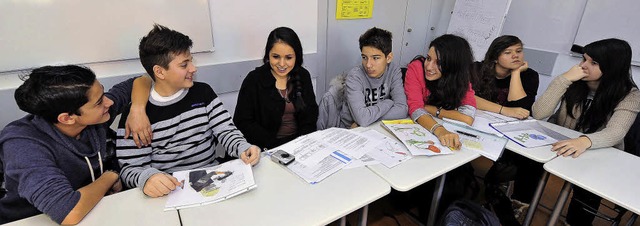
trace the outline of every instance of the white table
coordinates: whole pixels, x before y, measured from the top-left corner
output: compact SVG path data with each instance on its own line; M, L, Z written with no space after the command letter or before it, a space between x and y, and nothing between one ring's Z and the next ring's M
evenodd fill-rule
M132 189L119 193L104 197L85 217L78 225L85 225L98 226L103 225L107 226L116 225L143 225L166 226L180 226L180 220L177 211L163 211L167 197L154 198L150 198L144 195L140 189ZM34 226L59 225L43 214L6 224L6 226Z
M548 223L548 225L554 225L568 197L570 190L572 184L580 187L637 214L640 213L640 200L638 197L638 188L640 185L640 158L612 147L592 150L588 150L577 158L567 157L559 157L543 165L545 170L565 180L565 183L563 187Z
M551 151L551 145L529 148L524 147L510 140L506 144L506 149L510 150L516 153L539 163L546 163L557 157L556 153ZM533 197L530 203L530 206L522 226L526 226L530 225L547 181L549 176L549 172L544 171L540 178ZM540 120L540 124L546 127L564 135L570 138L576 138L583 134L582 133L548 122Z
M282 166L271 161L264 156L254 168L254 176L257 184L257 188L228 200L208 205L179 210L183 226L206 225L296 225L326 225L390 193L390 187L386 182L366 168L343 169L316 184L309 184Z
M460 150L462 151L454 151L455 154L434 156L430 157L424 156L417 156L398 165L392 168L388 168L381 164L372 165L366 166L385 180L396 190L403 192L410 190L431 180L437 178L433 199L431 201L431 207L428 220L428 225L433 225L435 220L435 216L438 206L439 199L442 193L446 173L481 156L477 152ZM366 127L356 129L360 131L365 131L368 129L373 129L387 136L398 139L387 131L378 122Z

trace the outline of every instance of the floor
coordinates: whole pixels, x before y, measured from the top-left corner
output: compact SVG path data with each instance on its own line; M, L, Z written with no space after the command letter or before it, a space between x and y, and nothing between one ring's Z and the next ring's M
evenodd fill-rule
M368 225L375 226L409 226L420 225L409 213L394 208L390 201L390 197L388 196L374 202L369 205ZM544 207L538 206L531 225L535 226L546 225L548 219L550 214L550 209L554 206L564 181L557 177L551 175L543 193L540 203ZM486 172L492 165L492 161L482 157L472 162L478 177L483 177ZM611 216L615 216L613 211L603 205L613 206L613 204L607 201L603 201L599 211ZM347 225L357 225L358 221L359 213L358 211L347 216ZM593 225L598 226L607 226L612 223L597 217ZM557 225L565 225L563 222L568 202L563 212ZM626 213L622 219L622 225L625 225L632 214ZM415 215L417 211L416 208L409 210ZM634 226L640 226L640 221L636 221ZM329 225L339 225L338 221Z

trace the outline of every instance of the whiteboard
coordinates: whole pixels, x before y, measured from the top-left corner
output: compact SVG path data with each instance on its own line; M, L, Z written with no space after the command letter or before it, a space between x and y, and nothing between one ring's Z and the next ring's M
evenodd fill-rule
M213 51L212 31L208 0L118 0L112 1L96 0L13 0L11 1L0 1L0 52L3 56L0 62L0 71L10 71L54 64L77 64L138 58L138 46L140 39L152 29L153 23L157 23L188 35L194 42L192 52Z
M479 61L483 60L485 54L493 40L498 37L501 31L511 0L457 0L455 4L448 28L447 33L457 35L465 38L469 43L473 51L475 60Z
M588 0L586 7L576 35L574 43L581 46L585 45L598 40L609 38L617 38L625 40L630 44L633 52L632 60L636 66L640 64L640 16L640 1L636 0Z

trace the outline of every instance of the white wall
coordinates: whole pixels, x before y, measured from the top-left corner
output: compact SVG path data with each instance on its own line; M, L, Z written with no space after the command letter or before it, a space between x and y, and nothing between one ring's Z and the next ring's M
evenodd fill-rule
M570 48L573 43L587 0L565 0L561 1L553 0L545 0L527 1L513 0L503 28L503 34L512 34L518 36L525 43L525 47L557 53L558 55L551 75L541 75L538 96L545 91L547 86L554 77L563 73L572 66L578 64L582 58L570 56ZM640 82L640 68L636 66L632 66L632 74L636 83Z
M196 80L210 84L220 96L227 109L233 114L237 97L237 92L244 77L251 70L260 65L268 33L275 28L281 26L288 26L294 29L302 41L305 61L303 66L310 71L317 93L324 94L324 87L318 88L316 80L324 83L324 78L326 67L326 60L325 53L318 53L318 47L325 49L327 0L300 1L296 0L280 0L278 5L268 1L250 0L241 3L237 1L222 1L210 0L210 7L215 51L211 53L200 53L194 54L194 59L198 69ZM142 74L144 70L137 59L87 64L96 74L106 88L129 77ZM0 118L0 129L8 123L26 114L18 109L13 98L13 92L23 82L17 77L28 72L0 72L0 109L4 110ZM295 10L282 10L283 5ZM2 55L0 61L5 57L20 57L16 56Z

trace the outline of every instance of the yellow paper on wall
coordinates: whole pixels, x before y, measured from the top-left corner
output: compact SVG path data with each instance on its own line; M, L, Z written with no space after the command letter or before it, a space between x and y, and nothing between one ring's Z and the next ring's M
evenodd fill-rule
M371 18L373 12L374 0L337 0L336 13L336 19L356 19Z

